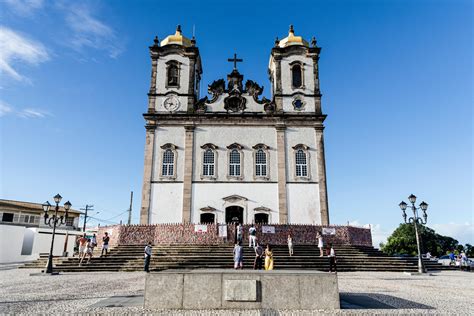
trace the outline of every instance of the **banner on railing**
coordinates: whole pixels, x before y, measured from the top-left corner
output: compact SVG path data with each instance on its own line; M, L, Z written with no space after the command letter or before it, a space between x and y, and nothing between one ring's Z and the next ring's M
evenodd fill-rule
M322 234L325 235L335 235L336 233L336 228L332 227L323 227L322 230Z
M195 225L194 227L194 231L200 233L207 233L207 225Z
M262 226L262 233L267 233L274 234L275 232L275 227L273 226Z
M218 236L221 237L226 238L227 236L227 225L219 225L218 228Z

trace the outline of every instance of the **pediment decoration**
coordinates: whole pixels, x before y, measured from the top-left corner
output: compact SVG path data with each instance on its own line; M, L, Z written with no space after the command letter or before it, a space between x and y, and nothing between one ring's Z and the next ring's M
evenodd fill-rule
M237 143L233 143L233 144L227 146L226 148L229 149L235 149L242 150L244 147L241 145Z
M215 145L211 143L207 143L203 145L202 144L201 148L204 149L210 148L214 150L218 149L218 146Z
M292 147L294 150L301 149L307 150L310 148L306 145L302 144L298 144Z
M261 143L255 145L251 148L255 149L259 149L261 148L267 150L270 148L270 147L265 144Z
M268 114L273 114L276 110L276 106L274 102L269 100L263 97L262 102L264 105L264 111Z
M259 206L261 207L258 207L254 209L255 213L270 213L271 211L272 210L268 208L263 206Z
M178 147L175 145L171 143L167 143L161 146L160 147L160 148L165 149L169 149L176 150Z
M205 206L207 207L200 208L200 211L204 213L211 213L216 211L217 209L213 207L209 206Z
M231 196L224 197L223 200L229 202L243 201L247 201L248 199L239 195L229 195Z

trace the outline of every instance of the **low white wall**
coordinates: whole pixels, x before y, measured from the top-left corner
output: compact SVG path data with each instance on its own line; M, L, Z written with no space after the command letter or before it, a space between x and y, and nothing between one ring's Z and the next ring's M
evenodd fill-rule
M37 259L40 253L49 253L51 242L51 236L52 229L42 228L27 228L22 226L4 225L0 225L0 263L7 263L28 261ZM65 230L56 229L56 231L53 255L60 256L63 254L66 234ZM74 231L69 231L67 250L69 256L72 256L73 252L76 235L80 235L82 232ZM31 248L31 254L22 254L22 250L28 253Z

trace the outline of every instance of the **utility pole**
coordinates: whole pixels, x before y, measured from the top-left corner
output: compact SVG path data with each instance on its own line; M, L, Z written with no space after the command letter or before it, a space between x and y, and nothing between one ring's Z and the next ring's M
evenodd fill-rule
M92 207L94 206L92 205L86 205L86 207L85 208L81 208L80 210L84 210L85 211L83 227L83 232L85 232L87 219L88 213L88 211L93 211Z
M131 191L130 202L130 206L128 212L129 212L128 219L128 225L131 225L132 209L133 195L133 191Z

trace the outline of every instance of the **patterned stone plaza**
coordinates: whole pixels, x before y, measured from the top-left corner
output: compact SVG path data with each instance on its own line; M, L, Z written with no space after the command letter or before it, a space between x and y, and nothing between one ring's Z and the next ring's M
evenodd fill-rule
M39 270L12 269L10 270L0 270L0 314L11 313L45 313L49 314L72 313L150 313L158 315L242 315L242 311L237 310L227 311L220 310L190 311L147 310L143 308L143 297L145 274L141 272L127 273L67 273L55 276L29 276ZM471 303L474 296L474 274L457 271L443 271L432 275L414 276L394 272L368 273L364 272L338 273L338 279L342 309L338 311L296 311L259 310L246 311L244 315L362 315L367 314L390 315L424 314L433 315L474 315L474 308Z

